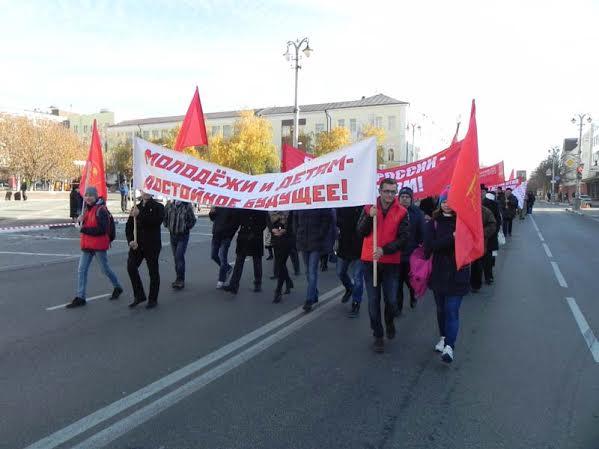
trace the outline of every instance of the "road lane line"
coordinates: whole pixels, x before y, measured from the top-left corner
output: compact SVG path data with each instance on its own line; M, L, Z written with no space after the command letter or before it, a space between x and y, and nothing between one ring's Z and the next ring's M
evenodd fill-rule
M567 283L564 277L561 272L557 263L553 261L550 262L553 268L554 272L555 275L561 287L566 288L568 287Z
M74 254L62 254L42 253L22 252L4 251L0 251L0 254L21 255L43 256L49 256L70 257L74 257L78 255Z
M578 306L574 298L568 297L566 299L573 314L580 331L596 363L599 363L599 341L597 340L584 316Z
M545 241L543 236L540 231L539 233L538 231L538 236L541 242L544 242Z
M534 227L537 232L540 232L540 230L537 224L536 223L535 219L532 216L530 217Z
M95 297L86 298L86 302L89 302L94 300L103 298L111 296L111 293L107 293L109 294L105 294L94 296ZM70 303L67 303L63 304L46 308L47 311L50 311L65 308L65 306Z
M542 243L542 244L547 256L550 258L553 258L552 254L547 244L546 243Z
M316 308L310 313L287 325L278 331L218 365L151 403L134 412L130 415L116 422L70 449L100 449L139 426L198 391L229 372L255 357L272 346L316 319L329 309L337 304L335 301L330 301Z
M140 389L131 394L108 405L33 444L24 449L53 449L57 447L131 407L143 401L149 397L171 386L189 376L196 373L211 364L229 355L237 350L295 318L305 313L302 308L299 307L251 332L207 355ZM343 291L344 287L340 286L323 294L320 299L321 303ZM315 312L323 307L326 303L315 309Z

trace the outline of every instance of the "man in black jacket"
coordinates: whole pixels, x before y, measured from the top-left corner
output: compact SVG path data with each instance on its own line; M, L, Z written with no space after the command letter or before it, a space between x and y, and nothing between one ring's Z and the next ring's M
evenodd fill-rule
M149 300L146 308L150 309L156 307L160 283L159 268L159 256L161 249L161 228L164 218L164 205L154 200L151 194L143 192L141 202L131 210L126 226L126 237L130 247L127 265L128 272L134 293L134 300L128 307L134 307L147 300L138 269L145 258L150 278ZM134 235L134 220L137 220L137 236Z
M485 254L483 257L483 270L486 284L491 285L494 281L493 271L494 261L493 253L499 249L498 234L502 227L502 219L499 206L495 200L495 195L486 189L481 192L484 196L482 205L489 209L493 213L496 223L496 231L487 241Z
M227 278L231 273L233 268L228 262L228 252L233 238L239 226L238 222L235 218L233 209L218 207L212 207L209 213L209 218L213 223L211 249L211 258L219 267L219 271L216 289L222 289L226 282Z

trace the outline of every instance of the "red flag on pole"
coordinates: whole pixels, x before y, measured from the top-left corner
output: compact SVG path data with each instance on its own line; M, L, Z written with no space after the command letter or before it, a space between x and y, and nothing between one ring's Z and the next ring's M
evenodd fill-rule
M80 186L80 192L84 195L86 187L91 186L97 188L98 196L107 199L107 190L105 173L101 143L99 134L97 130L96 120L94 120L93 125L91 143L85 166L83 170Z
M514 169L512 169L512 170L509 177L508 181L510 181L514 179Z
M455 238L455 250L456 264L458 269L483 256L484 252L484 242L481 205L481 196L479 180L479 165L477 131L475 112L475 103L473 99L469 127L465 137L461 143L461 150L452 176L451 185L448 197L448 204L455 212L457 216Z
M195 146L208 145L208 141L207 136L203 112L200 100L198 87L197 86L190 105L186 114L175 144L174 150L181 151L185 148Z
M296 167L304 163L309 160L314 159L314 156L287 144L283 144L282 149L281 172L285 172L291 170Z

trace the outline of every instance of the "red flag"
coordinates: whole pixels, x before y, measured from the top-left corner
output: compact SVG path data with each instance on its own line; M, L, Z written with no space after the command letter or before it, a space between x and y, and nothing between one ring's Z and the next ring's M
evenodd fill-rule
M304 163L309 160L314 159L314 156L287 144L283 144L282 149L281 171L284 172L291 170L296 167Z
M474 99L472 103L471 115L468 132L462 142L460 154L453 173L448 198L448 204L455 212L457 216L455 238L455 250L456 264L458 269L483 256L484 252L484 241L482 221L481 198L479 179L479 165L477 131L475 112L475 104Z
M203 112L200 100L198 86L196 89L180 130L174 148L177 151L181 151L185 148L195 146L208 145L208 141L207 136Z
M504 175L504 162L502 161L492 166L486 167L480 167L479 178L479 183L484 184L488 187L490 185L496 185L505 182Z
M514 179L514 170L513 168L510 174L510 176L508 180L509 181L510 181Z
M84 195L86 187L91 186L97 188L98 196L107 199L107 190L105 173L102 150L100 138L97 128L96 120L94 120L93 125L91 143L85 166L83 170L80 186L80 192Z

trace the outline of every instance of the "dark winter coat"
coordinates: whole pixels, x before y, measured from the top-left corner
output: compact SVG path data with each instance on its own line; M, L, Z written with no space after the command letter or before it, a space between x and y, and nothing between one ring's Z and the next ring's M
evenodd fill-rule
M247 256L263 256L264 248L264 229L266 228L268 219L268 213L264 211L245 209L234 210L234 219L238 223L239 227L237 238L236 254Z
M362 249L363 237L357 232L357 225L363 209L362 205L354 207L336 208L337 218L337 227L339 231L337 255L344 260L351 261L360 259Z
M328 245L330 238L331 227L333 222L333 214L330 208L322 209L309 209L296 211L294 215L294 223L296 238L297 250L300 251L310 252L317 251L321 254L327 254L331 252Z
M79 192L73 188L70 193L70 202L69 200L70 208L70 218L76 218L80 215L82 211L83 199Z
M501 228L502 224L502 220L498 205L496 201L486 198L483 201L483 206L490 210L493 214L495 220L496 226L496 230L492 236L487 240L487 251L496 251L499 249L498 238L498 233Z
M276 250L287 251L295 247L295 235L293 225L293 211L278 211L269 213L268 227L271 233L271 245ZM272 232L273 229L277 229L286 230L281 236L275 236Z
M506 194L506 200L505 205L506 203L504 217L509 219L513 219L516 216L519 205L518 204L518 200L515 195L512 194L508 197Z
M164 225L172 235L184 235L189 233L196 223L196 217L191 203L172 200L167 203L165 207Z
M423 243L425 222L424 214L420 208L413 204L407 208L410 222L408 243L405 250L401 254L401 262L408 262L411 254L419 245Z
M427 258L432 255L433 259L431 276L429 280L429 288L435 292L443 295L456 296L465 296L470 290L470 265L467 266L458 271L455 259L455 240L453 234L456 228L456 220L455 216L447 217L441 214L429 222L428 221L425 227L424 247Z
M483 231L485 243L485 253L488 249L488 242L492 237L496 235L497 229L497 224L493 212L487 208L483 205L481 208L482 213Z
M137 220L137 242L139 247L146 253L159 252L161 249L161 228L164 218L164 205L151 198L144 207L142 200L137 206L140 210ZM125 229L127 241L130 242L134 240L134 228L133 217L129 216Z
M338 237L337 218L336 209L330 209L331 218L331 222L329 228L329 230L325 239L325 246L323 254L332 254L334 251L335 243Z
M235 210L227 208L217 207L209 212L209 217L213 224L212 233L214 237L232 239L237 231L239 224L235 217Z

